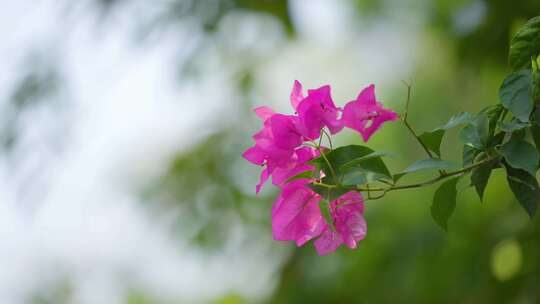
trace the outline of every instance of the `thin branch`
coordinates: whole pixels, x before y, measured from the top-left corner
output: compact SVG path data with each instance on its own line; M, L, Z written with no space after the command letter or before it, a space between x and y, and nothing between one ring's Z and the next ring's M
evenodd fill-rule
M379 196L370 198L373 200L381 198L388 192L397 190L417 188L431 185L436 183L447 178L464 174L475 168L479 167L488 163L498 158L498 156L494 157L487 158L481 161L465 167L455 171L447 172L429 180L422 182L410 184L401 185L397 185L392 187L386 188L379 188L375 189L373 188L369 188L369 191L378 191L382 192ZM368 191L368 189L363 189L358 186L357 190L362 191Z
M333 150L333 147L330 135L323 129L325 128L321 129L322 133L327 137L329 145L330 145L330 150ZM322 139L322 136L321 137Z

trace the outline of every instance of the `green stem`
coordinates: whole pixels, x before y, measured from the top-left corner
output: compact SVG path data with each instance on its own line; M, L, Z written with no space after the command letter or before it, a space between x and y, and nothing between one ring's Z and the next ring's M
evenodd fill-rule
M335 182L338 183L337 175L333 167L330 162L326 156L324 152L321 148L320 144L317 145L317 144L313 142L316 147L323 158L328 166L330 170ZM322 133L320 138L321 140L322 138Z

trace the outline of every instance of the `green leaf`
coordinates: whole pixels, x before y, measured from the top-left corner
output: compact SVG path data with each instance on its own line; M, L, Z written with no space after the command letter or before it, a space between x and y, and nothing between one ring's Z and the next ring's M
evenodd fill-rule
M476 168L472 171L471 178L471 185L473 185L474 186L477 193L479 195L480 201L483 201L483 197L485 189L488 183L489 178L493 169L494 165L493 163L489 163Z
M285 182L288 183L295 180L300 179L309 179L314 177L313 175L313 171L309 171L309 170L300 173L290 178Z
M533 140L537 149L537 151L540 151L540 126L532 126L530 129Z
M508 164L512 167L518 169L522 169L526 171L530 174L534 176L536 174L537 168L539 161L539 155L536 149L532 145L527 142L523 140L518 140L512 139L501 147L500 151L503 156Z
M468 166L472 164L474 160L474 159L479 152L479 151L475 149L472 147L466 145L463 147L462 158L463 162L463 166Z
M451 162L443 160L438 159L434 159L428 158L429 159L425 159L417 161L404 170L402 173L410 173L422 170L431 169L444 170L457 168L458 166Z
M540 126L540 109L539 105L537 105L533 114L534 122L534 123L536 126Z
M465 145L470 146L478 150L482 150L486 148L489 137L489 124L488 116L482 113L478 115L463 128L460 133L459 136L460 139Z
M308 163L315 165L321 170L323 170L327 178L330 178L329 184L337 184L346 178L346 185L352 185L361 184L361 178L368 180L375 178L384 177L391 179L391 174L381 158L386 153L380 152L375 152L371 149L367 147L358 145L350 145L337 148L325 154L328 160L334 169L337 176L338 180L334 180L332 172L322 156L311 161Z
M459 125L469 122L471 118L469 113L465 112L462 112L453 116L445 125L423 133L419 137L420 139L428 149L435 153L440 157L440 147L443 137L447 129L453 128Z
M531 175L527 172L523 170L513 168L510 166L506 165L507 176L507 180L510 187L514 195L520 204L525 210L529 215L532 218L535 214L538 208L539 203L540 199L540 189L537 181L535 177Z
M423 170L433 169L440 170L448 170L455 169L459 166L451 162L443 160L438 159L434 159L428 158L430 159L426 159L420 160L415 162L403 171L393 176L395 181L396 181L406 174L415 172Z
M513 73L506 77L501 86L499 92L499 96L502 104L506 108L518 119L523 122L528 122L531 113L533 109L532 98L532 78L530 70L522 70Z
M494 104L496 105L489 106L485 108L481 111L481 113L485 113L488 117L489 123L489 132L490 136L494 134L495 130L496 130L497 124L503 112L504 107L500 104Z
M528 123L524 123L516 120L513 121L508 123L502 122L499 123L499 127L501 130L502 131L507 132L511 132L523 129L529 126L529 124Z
M319 205L319 209L323 217L326 221L329 226L330 226L332 230L336 230L335 229L331 214L330 213L330 203L329 201L325 199L321 199L319 202L318 207Z
M456 205L456 200L457 192L456 187L459 177L457 178L453 178L446 181L436 190L431 208L431 213L433 218L439 226L440 226L445 230L447 230L447 224L448 220L454 212Z
M465 124L472 120L471 119L471 115L467 112L461 112L450 118L450 120L445 125L440 128L446 130Z
M359 164L367 160L373 159L388 155L388 153L380 151L375 151L371 153L366 155L352 160L342 165L341 166L340 168L342 171L347 170L354 167Z
M506 133L504 132L498 132L488 140L487 148L492 148L497 146L501 144L503 141ZM521 130L516 130L516 132L519 132Z
M531 57L536 56L540 53L540 16L538 16L529 20L516 34L511 41L509 53L509 63L514 71L525 68L530 68L531 62Z
M445 130L441 129L437 129L439 130L435 130L422 133L419 137L426 147L440 157L441 153L440 152L440 146L442 142L443 137L445 133Z
M367 147L358 145L350 145L346 146L343 146L327 152L324 154L336 172L338 174L339 167L353 160L361 157L366 156L374 152L373 150ZM328 177L332 173L328 166L323 156L319 156L319 157L312 160L307 163L318 166L322 170L323 170Z
M373 181L382 180L392 180L392 177L386 166L380 157L375 158L367 159L359 163L352 167L348 166L347 169L341 169L342 175L342 184L346 186L351 185L356 185L368 183Z
M332 201L338 198L342 195L351 190L343 187L338 187L330 188L322 186L312 184L306 185L315 192L320 195L324 198L330 201Z

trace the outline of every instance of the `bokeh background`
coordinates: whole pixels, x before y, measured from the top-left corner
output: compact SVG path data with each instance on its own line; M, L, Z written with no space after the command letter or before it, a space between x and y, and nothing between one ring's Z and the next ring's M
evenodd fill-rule
M289 113L288 97L294 78L302 81L307 88L330 83L338 106L354 98L363 87L374 82L379 98L396 111L402 112L406 95L402 79L413 85L410 119L418 131L434 128L459 111L474 112L497 101L498 88L508 68L506 58L510 36L529 18L540 14L540 0L126 0L39 0L33 1L2 1L0 8L0 271L0 304L122 303L135 304L168 303L540 303L540 219L530 220L513 198L501 173L494 173L482 204L467 183L461 184L456 211L445 234L431 219L429 208L434 187L397 192L367 204L368 235L356 251L341 249L325 258L317 256L311 244L301 248L271 239L269 211L277 190L268 185L258 197L253 193L260 169L240 159L259 123L249 109L264 104ZM425 156L400 123L388 124L369 141L372 148L395 152L388 165L396 171ZM459 162L461 153L455 132L450 132L443 145L444 157ZM337 144L362 143L359 136L346 130L336 140Z

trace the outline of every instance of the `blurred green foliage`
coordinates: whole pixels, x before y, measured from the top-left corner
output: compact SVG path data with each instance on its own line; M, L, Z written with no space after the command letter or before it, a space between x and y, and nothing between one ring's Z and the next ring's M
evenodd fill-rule
M318 257L311 245L296 249L284 265L275 291L267 303L540 303L540 221L537 215L532 222L513 199L500 168L496 169L485 192L482 205L472 187L458 187L457 206L446 233L432 222L429 207L435 188L420 189L388 194L385 198L367 205L368 235L356 251L341 249L328 257ZM540 13L540 0L435 0L426 2L427 23L423 24L426 37L421 47L422 59L415 68L410 119L420 131L431 130L454 113L462 111L474 112L485 106L497 103L499 86L507 70L507 54L511 34L529 18ZM194 245L209 250L219 250L230 223L240 218L247 224L266 227L270 234L268 217L272 195L256 197L235 182L238 175L248 176L252 185L256 183L255 171L238 171L241 151L249 145L249 134L241 121L236 126L212 136L189 151L180 153L171 164L167 174L148 186L143 196L162 202L165 212L179 208L184 212L178 219L178 229L189 234ZM194 1L168 0L161 16L149 26L157 28L188 17L198 18L200 26L211 36L223 16L230 11L240 9L269 14L280 20L292 41L295 31L287 1L210 0ZM391 167L404 169L409 162L423 155L401 125L395 124L384 129L369 145L400 153L398 157L389 161ZM15 108L55 86L56 78L30 72L22 81L11 97ZM485 13L477 25L465 33L455 31L454 19L475 2L485 6ZM392 5L393 1L355 0L359 15L369 14L375 17ZM460 163L461 153L455 131L449 131L441 145L446 157ZM115 9L121 9L128 0L95 0L102 16ZM253 88L249 70L237 82L245 93L243 104ZM128 296L127 303L155 303L146 296L135 293ZM243 297L233 294L217 299L215 303L244 303ZM404 88L397 86L390 96L403 101ZM51 303L46 299L36 297L34 303ZM350 142L359 142L359 138L351 137Z

